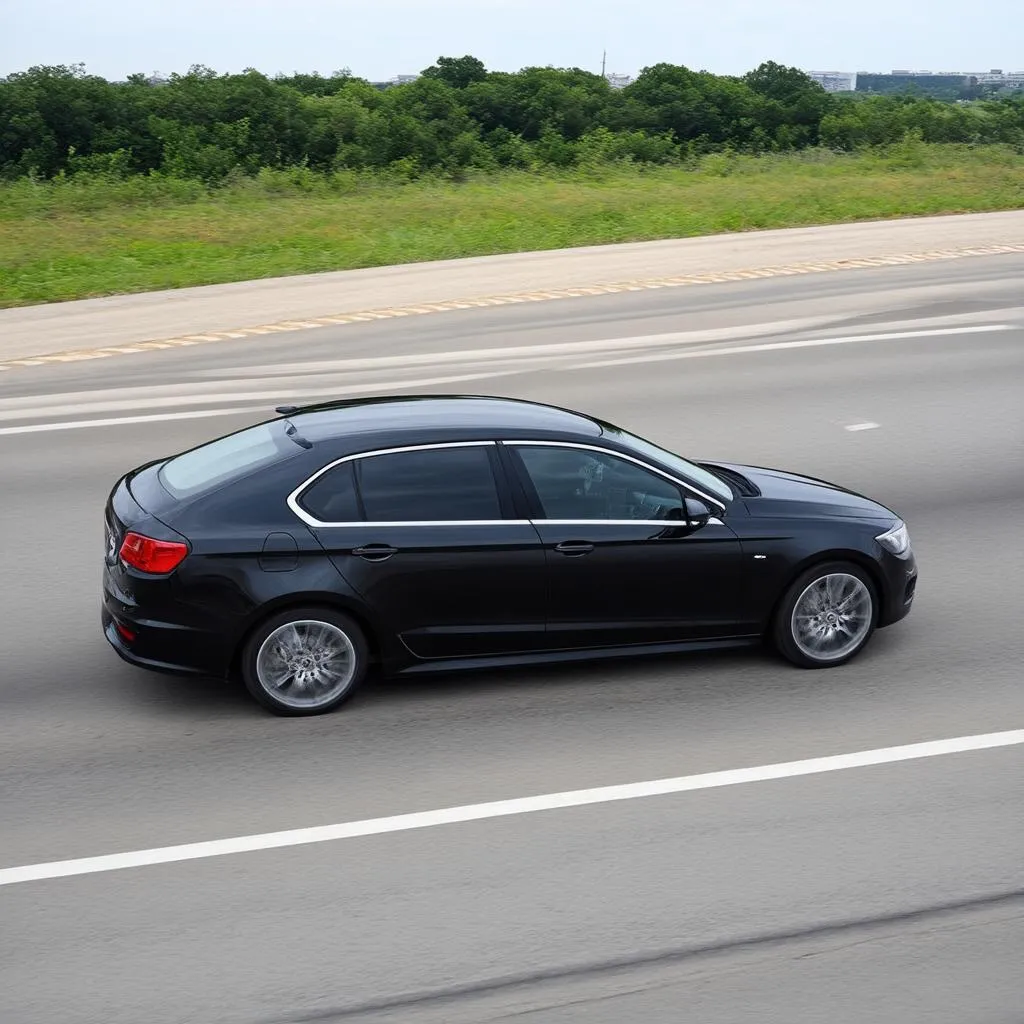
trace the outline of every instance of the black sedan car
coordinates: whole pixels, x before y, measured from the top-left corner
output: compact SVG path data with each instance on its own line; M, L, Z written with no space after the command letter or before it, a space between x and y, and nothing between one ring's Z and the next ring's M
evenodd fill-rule
M909 614L918 574L906 527L895 513L863 495L806 476L740 465L691 462L600 419L555 407L502 398L429 396L367 399L277 410L279 417L134 470L118 481L107 501L102 623L106 639L126 662L164 672L239 676L255 700L280 715L324 713L344 702L374 663L387 675L746 645L768 640L795 665L811 668L841 665L862 650L874 631Z

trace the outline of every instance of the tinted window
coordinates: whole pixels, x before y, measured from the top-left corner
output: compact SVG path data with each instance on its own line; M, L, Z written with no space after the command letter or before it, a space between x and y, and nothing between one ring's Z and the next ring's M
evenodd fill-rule
M367 521L374 522L497 520L502 518L498 494L491 466L488 447L466 447L402 452L359 459L356 463L356 478Z
M681 518L682 496L678 488L668 480L624 459L587 450L540 446L517 448L538 496L545 518L563 520L657 520Z
M299 498L299 504L313 516L322 522L331 522L336 523L357 521L362 518L355 489L353 464L348 461L335 467L317 479Z
M277 461L286 455L296 454L299 449L285 436L277 422L259 425L216 440L173 458L162 467L159 473L160 480L170 493L178 498L188 497L224 484Z
M605 433L621 443L637 456L661 464L663 468L694 484L724 502L729 502L734 497L731 488L722 480L707 470L644 439L616 428L606 427Z

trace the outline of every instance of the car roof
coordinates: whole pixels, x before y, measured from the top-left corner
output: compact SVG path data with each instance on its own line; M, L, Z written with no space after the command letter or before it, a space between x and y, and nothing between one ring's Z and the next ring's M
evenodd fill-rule
M600 421L584 414L548 405L510 398L470 395L418 395L414 396L388 396L341 401L308 406L286 415L299 434L311 442L335 442L359 444L371 437L424 434L439 440L472 434L482 439L511 438L524 433L528 436L550 435L598 438L603 432Z

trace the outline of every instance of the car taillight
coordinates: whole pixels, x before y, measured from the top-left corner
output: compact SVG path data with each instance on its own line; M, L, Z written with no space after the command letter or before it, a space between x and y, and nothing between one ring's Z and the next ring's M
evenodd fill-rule
M171 573L184 559L188 553L188 547L185 543L158 540L129 531L125 536L119 554L120 559L127 565L139 571L157 575Z

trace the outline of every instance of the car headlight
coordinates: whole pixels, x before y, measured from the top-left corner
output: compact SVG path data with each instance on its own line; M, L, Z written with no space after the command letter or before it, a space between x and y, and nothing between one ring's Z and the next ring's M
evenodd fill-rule
M910 544L909 533L905 523L900 521L888 531L875 538L887 551L898 557L906 557L910 551Z

